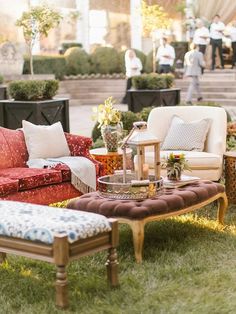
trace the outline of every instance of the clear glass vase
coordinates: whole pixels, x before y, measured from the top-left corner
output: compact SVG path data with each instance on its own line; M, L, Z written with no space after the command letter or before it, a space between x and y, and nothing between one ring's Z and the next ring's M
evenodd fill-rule
M103 125L101 128L101 132L104 143L106 148L108 152L117 152L118 150L119 141L121 137L122 132L122 128L121 124L118 124L114 125Z

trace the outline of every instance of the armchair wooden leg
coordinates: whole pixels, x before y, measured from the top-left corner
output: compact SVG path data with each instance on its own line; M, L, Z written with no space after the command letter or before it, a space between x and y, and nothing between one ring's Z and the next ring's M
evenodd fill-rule
M106 263L107 271L108 282L111 287L116 287L119 285L118 274L118 268L117 253L116 248L110 248L108 251L108 258Z
M224 224L224 216L228 206L228 200L226 194L227 193L223 193L221 197L217 200L218 202L218 216L217 214L218 221L220 224Z
M69 304L68 299L68 283L67 278L66 267L64 266L57 266L56 281L56 305L61 308L67 308Z
M2 264L6 259L6 253L0 252L0 264Z

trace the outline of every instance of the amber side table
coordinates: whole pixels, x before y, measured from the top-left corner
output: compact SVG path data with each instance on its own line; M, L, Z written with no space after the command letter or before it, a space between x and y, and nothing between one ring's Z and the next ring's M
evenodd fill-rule
M236 204L236 151L229 151L224 154L225 175L225 182L226 192L228 199L230 203Z
M114 174L114 171L123 169L123 153L121 149L118 150L118 152L114 152L108 153L106 148L102 148L98 148L90 150L90 154L92 155L94 159L102 163L104 167L105 174L107 175ZM128 148L126 150L126 163L127 169L131 169L133 168L132 155L132 149Z

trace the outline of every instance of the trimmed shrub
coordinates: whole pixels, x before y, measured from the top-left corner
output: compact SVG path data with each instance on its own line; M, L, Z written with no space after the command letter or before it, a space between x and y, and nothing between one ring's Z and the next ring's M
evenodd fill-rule
M117 51L113 48L107 47L98 47L91 55L91 72L94 73L109 74L116 73L120 73L119 55Z
M10 96L16 100L24 101L28 101L43 100L50 99L55 95L57 91L59 86L58 81L54 80L28 80L22 81L12 81L9 85L8 89Z
M151 50L146 57L145 65L144 68L144 72L147 73L151 73L153 70L153 53ZM157 63L157 67L158 69L158 65Z
M81 43L75 42L63 42L61 45L60 50L59 48L60 54L64 54L65 53L67 49L74 47L82 48L83 47Z
M120 72L124 73L126 72L125 65L125 51L121 51L119 54ZM142 69L143 72L145 67L146 61L146 56L142 51L135 49L134 50L135 52L137 57L140 59L143 67L143 71Z
M4 78L0 73L0 84L3 84L4 80Z
M67 50L64 55L65 56L66 64L66 74L69 75L85 74L90 72L90 69L89 56L83 49L76 47L72 47Z
M34 74L54 74L57 80L58 79L63 79L63 78L65 74L66 66L66 62L64 56L34 56L33 59ZM30 74L30 63L29 58L25 58L23 72L23 74Z
M147 90L147 89L151 90L155 90L169 88L173 85L174 79L173 75L169 74L160 74L152 73L150 74L145 74L138 76L133 77L132 80L132 85L138 90Z

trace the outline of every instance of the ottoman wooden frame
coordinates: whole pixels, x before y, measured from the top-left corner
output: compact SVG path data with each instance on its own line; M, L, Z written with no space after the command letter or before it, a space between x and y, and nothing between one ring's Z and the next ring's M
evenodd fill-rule
M134 220L126 218L120 217L116 217L119 223L124 223L129 225L132 231L135 256L137 264L142 262L142 256L144 240L144 231L145 225L149 222L158 221L172 217L180 215L194 211L207 205L215 201L218 201L218 206L217 219L220 224L224 224L224 216L228 206L228 200L225 192L219 193L212 197L202 202L192 206L176 211L158 215L150 216L143 219L138 220Z
M111 225L111 231L98 234L97 236L77 241L69 244L67 235L58 234L54 237L54 241L52 245L22 239L0 236L0 263L4 262L7 253L28 257L36 260L45 261L56 265L56 305L61 308L65 308L69 306L68 299L68 285L66 267L70 261L76 260L83 256L108 249L108 256L106 264L107 269L108 283L113 287L118 286L118 266L116 248L118 244L118 239L119 235L118 230L118 223L116 219L108 219Z

